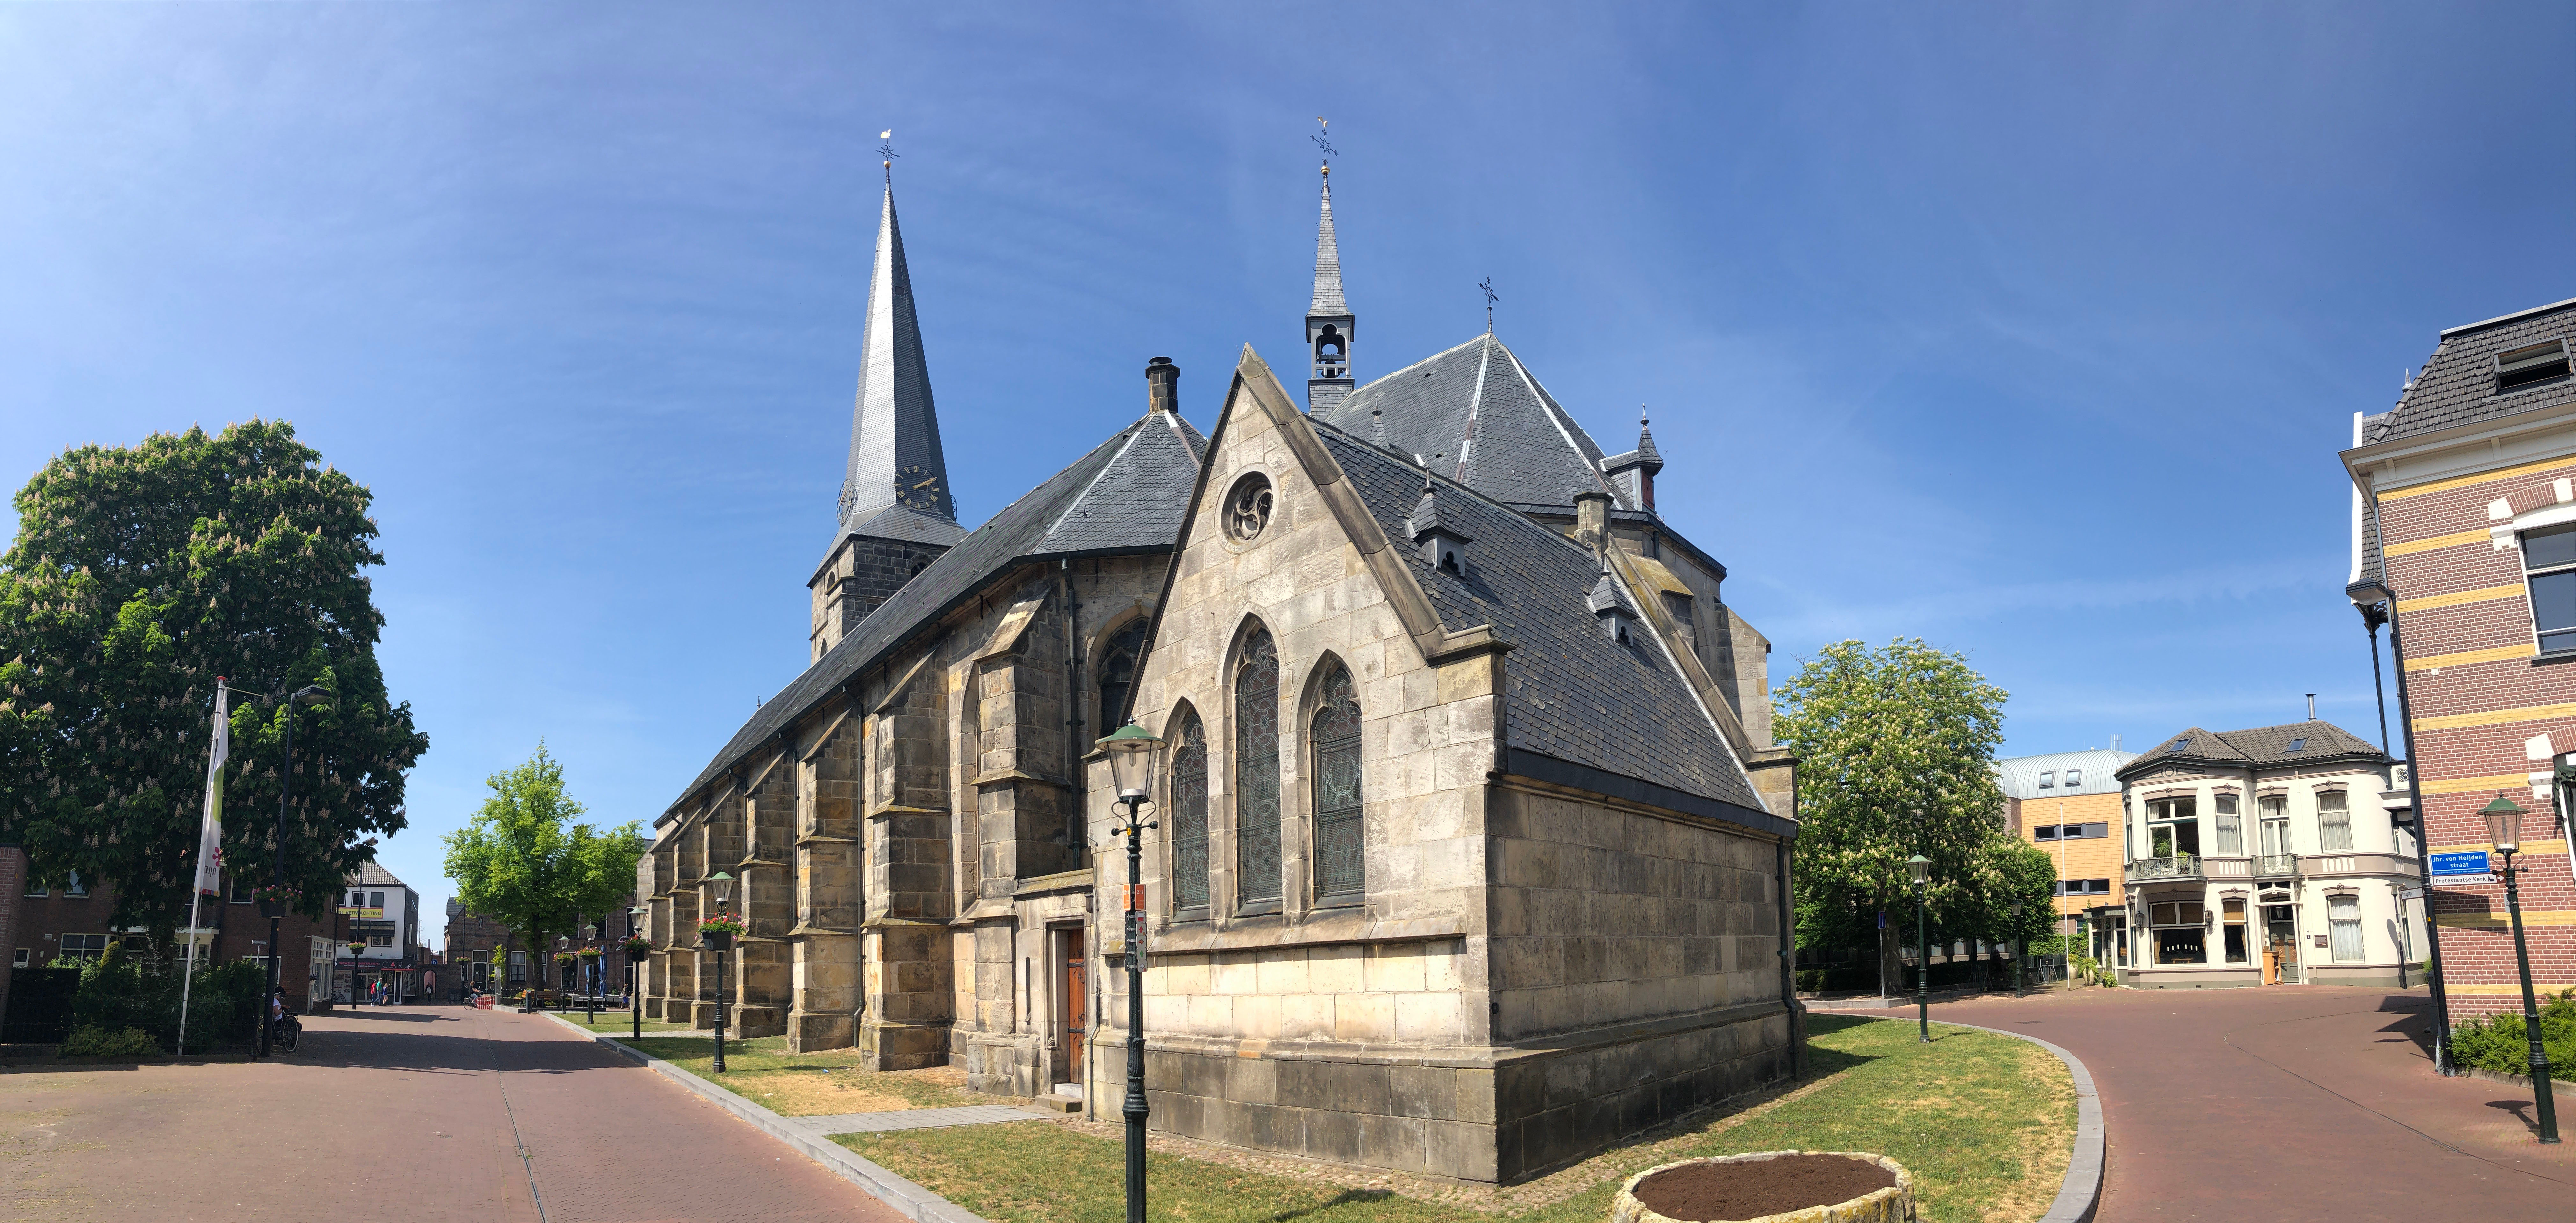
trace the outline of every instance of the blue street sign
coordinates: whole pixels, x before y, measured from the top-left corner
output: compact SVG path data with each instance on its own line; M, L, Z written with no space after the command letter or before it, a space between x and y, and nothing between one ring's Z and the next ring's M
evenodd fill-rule
M2488 850L2447 853L2437 853L2429 856L2430 873L2437 882L2457 883L2476 882L2493 882Z
M1887 926L1887 914L1884 910L1878 912L1878 928L1884 930Z

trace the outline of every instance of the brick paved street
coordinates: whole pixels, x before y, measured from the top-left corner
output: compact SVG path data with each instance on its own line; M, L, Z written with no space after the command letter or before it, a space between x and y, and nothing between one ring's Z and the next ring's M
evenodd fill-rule
M2109 1148L2101 1223L2177 1220L2479 1220L2566 1219L2576 1214L2576 1144L2543 1149L2531 1142L2529 1093L2514 1086L2433 1076L2421 1044L2430 1004L2421 988L2410 993L2320 986L2203 991L2086 990L2016 1001L2006 995L1932 1006L1933 1018L2028 1033L2069 1048L2091 1068L2103 1100Z
M900 1216L853 1186L659 1076L540 1017L432 1005L309 1016L302 1049L273 1063L65 1070L34 1067L0 1072L0 1218L46 1222L113 1218L264 1221L379 1219L529 1223L638 1223L655 1220L895 1223Z

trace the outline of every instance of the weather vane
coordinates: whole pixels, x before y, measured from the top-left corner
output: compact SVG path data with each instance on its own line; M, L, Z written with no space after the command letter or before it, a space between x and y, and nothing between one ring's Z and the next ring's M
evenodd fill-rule
M1326 159L1323 172L1329 175L1329 158L1339 152L1329 141L1328 122L1324 117L1318 115L1319 133L1310 135L1310 139L1317 145Z
M1490 276L1478 284L1485 300L1488 317L1488 334L1492 334L1493 326L1493 308L1499 297L1490 285Z
M891 128L881 132L880 137L882 142L876 151L882 160L890 183L890 172L891 160L898 156L891 144Z

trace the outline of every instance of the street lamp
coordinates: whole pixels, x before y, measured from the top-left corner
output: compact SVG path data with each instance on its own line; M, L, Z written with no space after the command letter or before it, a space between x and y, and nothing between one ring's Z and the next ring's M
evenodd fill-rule
M1929 859L1919 853L1908 858L1908 866L1918 897L1918 1010L1920 1043L1929 1043L1928 1028L1928 929L1925 915L1931 864Z
M280 772L281 796L276 823L273 883L277 899L266 906L269 918L266 988L262 992L261 1014L265 1016L270 999L274 999L279 983L279 944L286 883L286 828L293 764L294 706L319 704L329 699L329 694L317 685L309 685L286 698L287 712L284 730L284 766ZM271 1050L270 1024L260 1023L256 1056L265 1057Z
M1142 831L1157 825L1139 823L1138 811L1150 798L1158 752L1166 743L1131 722L1095 744L1108 754L1118 801L1125 808L1125 824L1113 831L1126 837L1129 868L1123 939L1129 995L1127 1081L1122 1113L1126 1122L1126 1191L1128 1223L1144 1223L1146 1199L1145 1171L1147 1104L1144 1083L1142 978L1147 917L1140 884Z
M2347 586L2347 596L2361 613L2366 628L2376 629L2376 621L2384 619L2388 626L2399 706L2399 724L2406 748L2410 809L2414 817L2418 879L2427 886L2423 900L2428 948L2428 982L2434 1007L2433 1057L2437 1073L2447 1077L2456 1073L2451 1056L2451 1036L2439 930L2434 920L2429 863L2429 817L2424 804L2414 735L2401 626L2395 616L2396 595L2386 580L2371 578ZM2401 926L2403 921L2403 899L2399 903ZM2374 640L2374 667L2378 662Z
M2540 1144L2559 1143L2549 1068L2535 996L2518 894L2518 871L2513 859L2520 851L2520 828L2525 811L2501 793L2479 812L2486 822L2493 849L2502 858L2509 912L2522 987L2530 1074L2532 1078Z
M2026 954L2023 936L2024 930L2022 921L2023 903L2015 900L2010 906L2012 922L2014 953L2013 984L2016 999L2023 997L2022 976L2022 962Z
M630 951L625 954L628 991L627 1001L629 1007L633 1038L640 1040L640 991L639 968L635 955ZM643 928L644 919L649 915L650 909L641 905L628 909L630 920L630 934L640 933Z
M584 924L583 931L584 942L589 945L582 951L583 969L589 978L588 1005L586 1012L586 1023L595 1026L598 997L600 951L597 944L597 924Z
M717 980L713 1072L725 1073L724 1042L727 1015L728 979L726 953L734 942L731 931L710 934L702 933L702 941L712 945L717 953ZM729 873L720 872L708 879L719 915L726 913L731 898L734 880Z
M351 956L351 1004L353 1011L360 997L358 965L367 945L363 940L353 940L346 944Z

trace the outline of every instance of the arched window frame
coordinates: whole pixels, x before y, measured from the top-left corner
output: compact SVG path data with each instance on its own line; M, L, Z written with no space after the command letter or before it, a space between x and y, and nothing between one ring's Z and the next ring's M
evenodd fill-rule
M1166 827L1169 840L1169 874L1173 921L1206 920L1212 910L1213 876L1211 854L1210 756L1206 722L1185 702L1177 707L1170 721L1170 775L1167 781Z
M1315 667L1304 719L1308 831L1307 842L1311 847L1313 904L1320 909L1364 904L1367 885L1365 798L1362 738L1362 710L1356 678L1344 662L1328 654Z
M1124 723L1122 708L1113 708L1104 687L1120 652L1120 637L1137 632L1135 660L1130 669L1126 704L1131 704L1135 681L1140 678L1146 642L1141 634L1150 628L1150 617L1139 612L1120 618L1097 635L1088 673L1091 677L1088 696L1095 711L1089 738L1094 739L1113 733Z
M1279 689L1281 673L1275 637L1259 621L1246 621L1229 672L1231 745L1227 754L1232 773L1230 786L1233 912L1240 916L1282 912L1285 899L1284 786Z

